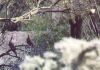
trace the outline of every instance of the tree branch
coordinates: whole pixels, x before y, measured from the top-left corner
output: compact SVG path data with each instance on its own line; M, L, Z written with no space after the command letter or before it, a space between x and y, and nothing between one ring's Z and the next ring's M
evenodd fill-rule
M0 67L13 67L11 65L1 64Z
M6 55L9 55L9 52L12 50L9 50L4 53L0 54L0 57L2 57Z
M19 21L30 20L29 18L33 15L37 14L37 13L50 12L66 12L70 10L69 8L56 7L53 8L49 7L43 7L39 8L34 8L28 12L21 16L13 18L11 18L11 22L12 21L15 23ZM5 19L7 18L0 18L0 22L1 21Z

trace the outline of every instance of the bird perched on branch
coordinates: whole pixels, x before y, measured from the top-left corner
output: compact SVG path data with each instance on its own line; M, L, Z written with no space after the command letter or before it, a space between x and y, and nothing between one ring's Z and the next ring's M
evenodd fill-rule
M9 46L12 52L17 56L16 48L12 42L11 42L13 38L12 36L9 42Z
M29 36L29 34L26 40L27 44L32 47L33 47L33 43Z

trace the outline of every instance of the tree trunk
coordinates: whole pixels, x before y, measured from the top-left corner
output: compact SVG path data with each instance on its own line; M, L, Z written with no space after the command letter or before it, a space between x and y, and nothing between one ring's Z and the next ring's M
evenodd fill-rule
M81 37L81 33L82 21L81 15L76 15L75 18L75 23L71 18L69 21L71 29L70 31L71 35L71 37L80 39Z

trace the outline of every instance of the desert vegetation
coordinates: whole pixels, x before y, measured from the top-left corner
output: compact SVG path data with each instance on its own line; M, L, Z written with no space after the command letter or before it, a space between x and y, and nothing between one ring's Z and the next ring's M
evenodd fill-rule
M98 0L0 0L0 63L0 70L99 70L99 50L100 24L100 1Z

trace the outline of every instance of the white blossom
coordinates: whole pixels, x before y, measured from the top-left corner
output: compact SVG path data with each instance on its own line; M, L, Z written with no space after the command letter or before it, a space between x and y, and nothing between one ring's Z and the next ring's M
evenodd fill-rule
M36 70L34 69L39 68L39 66L33 63L29 63L28 61L28 63L24 62L19 66L20 68L20 70Z
M58 52L57 54L50 51L45 52L43 55L43 57L37 56L32 57L30 56L26 56L24 61L19 65L21 66L19 66L21 70L35 70L37 68L39 70L57 70L59 68L60 68L59 70L73 70L72 63L73 65L75 61L75 64L79 64L78 63L78 58L79 56L83 51L93 47L96 47L98 53L100 54L100 41L99 39L95 39L90 41L82 40L71 38L65 38L67 37L64 38L61 40L55 43L54 46L55 50L61 53L61 58L57 59L57 61L52 59L53 58L58 57ZM96 55L96 51L94 50L92 51L86 52L83 58L85 60L83 61L82 62L80 60L79 62L81 62L78 66L76 66L76 70L91 70L91 67L95 69L92 70L99 70L100 66L100 55ZM65 67L63 67L59 66L60 62L63 63L64 63Z
M45 62L45 66L44 64L43 70L56 70L57 68L57 62L51 59L46 59Z
M91 11L90 12L94 14L96 11L97 10L93 8L89 10Z
M24 61L19 65L21 66L19 66L21 70L24 70L22 69L27 70L32 70L30 69L35 70L35 68L40 68L38 67L44 63L44 59L39 56L33 56L35 57L27 56L26 56Z
M49 58L56 58L57 56L58 55L50 51L48 51L44 53L43 56L48 59Z
M71 38L64 38L60 41L55 43L54 45L55 49L61 52L62 54L62 59L61 60L65 63L69 63L69 65L72 61L74 59L78 56L81 51L87 48L88 44L88 42L84 40L82 40Z

